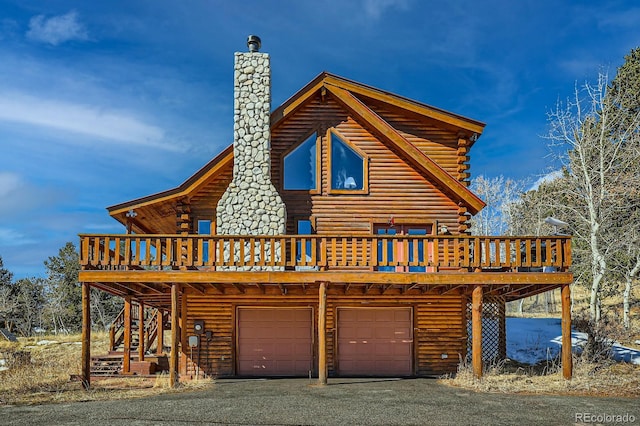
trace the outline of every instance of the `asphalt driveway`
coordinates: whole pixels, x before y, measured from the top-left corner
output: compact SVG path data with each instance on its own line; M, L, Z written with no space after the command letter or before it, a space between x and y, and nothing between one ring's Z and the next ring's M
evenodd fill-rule
M330 379L327 386L319 387L307 379L244 380L217 380L210 389L200 391L176 393L141 399L27 406L0 407L0 424L13 425L210 425L467 425L562 425L588 423L617 424L609 420L627 420L627 424L640 424L640 400L628 398L603 398L533 395L512 395L477 393L441 385L432 379Z

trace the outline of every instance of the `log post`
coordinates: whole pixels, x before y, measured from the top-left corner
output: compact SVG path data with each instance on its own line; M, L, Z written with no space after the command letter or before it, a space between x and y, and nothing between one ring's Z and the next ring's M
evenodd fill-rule
M139 340L138 347L138 359L140 362L145 360L145 316L144 314L145 306L143 301L139 301L139 315L138 336Z
M180 337L179 336L181 350L179 356L179 360L181 360L180 367L180 374L188 375L189 365L193 366L195 372L195 365L194 360L188 357L186 349L189 347L188 342L188 329L186 324L187 318L186 311L187 313L187 297L181 286L180 290L181 300L179 311L179 315Z
M319 300L318 323L318 366L319 384L323 386L327 384L326 340L326 282L321 282L319 286Z
M132 321L131 319L132 309L131 296L126 296L124 302L124 348L123 365L122 369L124 374L130 374L131 343L131 325Z
M157 329L157 342L156 355L163 355L164 339L164 310L158 310L156 315Z
M571 293L569 284L564 284L562 288L561 296L562 300L562 319L561 323L562 333L562 370L564 379L570 380L572 377L572 354L571 331Z
M91 323L90 300L90 284L83 281L82 286L82 363L81 372L83 389L90 390L90 378L91 356L90 344L91 336Z
M176 387L178 376L178 355L179 335L178 312L178 297L179 285L173 282L171 289L171 339L170 366L169 365L170 373L170 387L172 388Z
M482 361L482 307L483 291L482 287L478 285L473 289L472 298L472 361L473 373L476 378L481 378L483 373L482 368L483 368Z

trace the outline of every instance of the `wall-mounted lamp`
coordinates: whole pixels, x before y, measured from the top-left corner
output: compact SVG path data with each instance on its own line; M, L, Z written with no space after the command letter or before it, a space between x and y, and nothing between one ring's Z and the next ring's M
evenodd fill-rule
M450 233L447 226L443 224L441 225L440 226L439 233L445 235L449 235Z
M394 227L395 225L395 220L393 216L391 217L390 218L388 224L390 227Z
M134 209L130 209L125 215L127 219L127 234L130 234L131 232L132 226L132 222L135 217L137 217L137 214Z

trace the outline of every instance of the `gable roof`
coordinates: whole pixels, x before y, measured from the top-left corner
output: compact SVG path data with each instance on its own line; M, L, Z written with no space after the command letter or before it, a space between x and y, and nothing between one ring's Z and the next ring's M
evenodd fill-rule
M485 123L456 114L404 97L326 72L321 73L271 113L271 128L277 127L283 119L297 109L324 87L332 86L341 88L361 97L373 99L402 109L439 122L441 126L461 132L473 143L480 135L485 127Z
M426 155L366 104L371 100L379 102L435 122L438 126L454 131L464 138L468 140L468 147L472 145L484 129L485 124L462 116L325 72L323 72L306 85L271 113L271 130L275 129L288 117L309 101L319 92L324 96L328 93L360 122L373 131L386 143L401 153L413 167L426 176L442 191L448 194L457 202L466 206L473 215L484 207L485 203L464 185ZM131 209L137 210L147 208L154 204L189 197L204 186L212 178L233 165L233 144L223 151L178 187L131 201L108 207L109 214L124 224L126 212ZM134 221L134 227L146 233L144 225L139 221Z
M366 101L374 100L436 122L438 126L446 128L459 134L467 140L469 148L480 135L485 127L484 123L471 119L400 96L325 72L323 72L286 101L271 114L271 128L274 129L319 92L324 93L328 92L362 124L372 130L387 143L399 151L417 170L431 179L432 183L451 196L454 200L467 206L472 215L478 212L487 205L461 182L452 176L425 154L367 105Z

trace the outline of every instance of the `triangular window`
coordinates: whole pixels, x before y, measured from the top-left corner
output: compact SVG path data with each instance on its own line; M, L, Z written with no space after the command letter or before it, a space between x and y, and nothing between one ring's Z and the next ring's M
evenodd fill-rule
M367 188L367 179L366 175L367 169L367 161L365 156L359 152L356 148L351 146L335 133L331 130L330 135L331 180L331 192L340 192L344 191L351 192L364 192Z
M291 151L284 157L284 165L283 188L286 190L313 190L317 188L317 137L315 132Z

